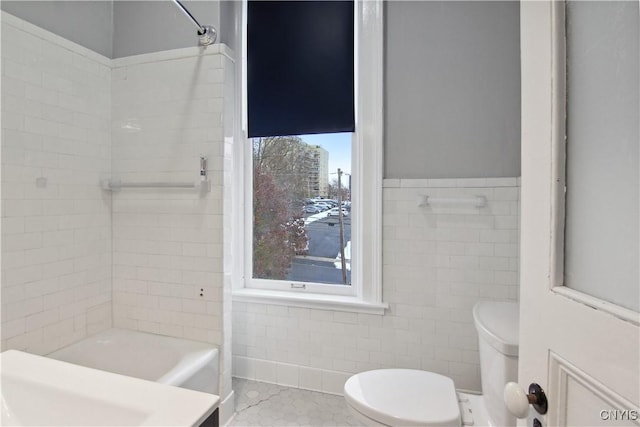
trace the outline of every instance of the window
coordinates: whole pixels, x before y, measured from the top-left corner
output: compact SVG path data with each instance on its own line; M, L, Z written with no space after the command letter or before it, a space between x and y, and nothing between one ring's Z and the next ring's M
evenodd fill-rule
M236 182L237 194L244 194L244 198L234 205L244 214L235 219L234 229L238 230L241 256L234 266L234 300L329 308L381 313L385 306L381 301L382 88L382 1L355 1L355 132L258 136L250 139L247 135L247 107L244 103L242 150L237 151L236 165L245 172ZM246 81L246 43L243 58L243 81ZM327 246L327 253L316 252L320 242ZM246 82L244 85L241 99L246 99Z
M352 294L350 265L351 241L351 206L349 186L351 175L351 133L264 137L252 138L252 218L251 271L253 279L263 281L254 283L256 287L305 289L313 284L333 285L316 291L331 293Z

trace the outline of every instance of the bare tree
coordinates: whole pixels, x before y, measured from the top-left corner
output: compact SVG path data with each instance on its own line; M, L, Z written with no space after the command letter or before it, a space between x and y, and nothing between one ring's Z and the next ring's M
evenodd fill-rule
M342 184L342 188L339 190L338 182L336 178L328 184L328 198L336 200L340 199L344 201L350 200L349 189Z
M309 146L300 138L296 136L279 136L275 137L253 138L253 147L254 165L259 166L262 171L268 172L274 177L277 186L287 192L292 200L301 200L311 195L310 175L312 163L313 153Z

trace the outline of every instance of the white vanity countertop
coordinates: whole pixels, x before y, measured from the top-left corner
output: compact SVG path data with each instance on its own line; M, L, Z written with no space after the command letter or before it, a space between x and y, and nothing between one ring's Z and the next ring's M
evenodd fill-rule
M46 425L51 426L85 426L89 425L132 426L199 426L219 405L219 396L162 384L84 367L15 350L0 352L1 398L2 426Z

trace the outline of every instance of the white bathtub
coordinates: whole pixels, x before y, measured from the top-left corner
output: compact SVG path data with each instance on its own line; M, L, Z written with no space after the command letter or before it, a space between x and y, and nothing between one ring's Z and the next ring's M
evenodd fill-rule
M218 349L209 344L187 340L128 330L114 328L99 333L47 355L47 357L88 367L203 392L218 394Z

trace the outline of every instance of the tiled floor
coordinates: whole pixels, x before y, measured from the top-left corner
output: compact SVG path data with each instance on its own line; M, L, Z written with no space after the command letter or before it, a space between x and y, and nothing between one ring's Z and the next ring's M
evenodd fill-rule
M343 397L322 393L247 380L234 378L233 383L236 399L236 415L228 426L364 426L349 411Z

